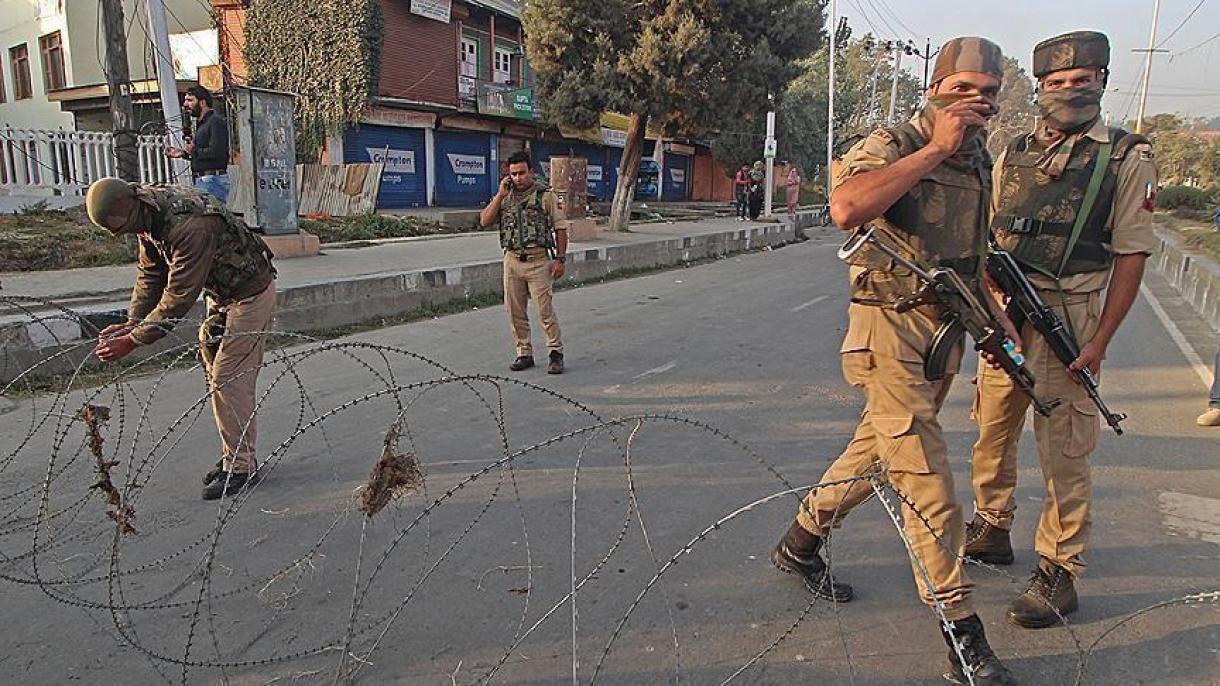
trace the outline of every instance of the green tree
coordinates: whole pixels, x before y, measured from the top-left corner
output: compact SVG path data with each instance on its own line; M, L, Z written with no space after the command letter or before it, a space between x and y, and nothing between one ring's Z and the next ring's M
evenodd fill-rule
M998 112L988 124L988 149L994 157L998 155L1013 137L1032 131L1038 115L1038 110L1035 101L1035 87L1032 80L1014 57L1005 56L1005 60L1001 89L997 99Z
M821 42L824 0L755 0L751 2L710 2L701 0L533 0L525 5L526 48L549 119L578 129L595 125L603 110L630 114L630 123L610 218L612 230L624 230L627 226L646 130L651 123L668 135L701 136L725 122L737 122L758 103L765 103L768 93L780 93L800 71L799 61L813 52Z
M893 72L893 51L867 34L859 39L850 39L850 31L841 28L838 34L836 57L835 118L836 140L842 140L884 124L888 112ZM804 70L780 95L776 104L777 156L800 165L806 179L817 180L826 161L826 131L828 68L828 47L824 47L800 64ZM766 103L762 102L743 114L740 120L724 127L713 140L713 149L717 157L733 168L761 157L765 134ZM895 109L897 121L906 118L917 106L920 94L920 82L906 70L900 70L898 76L898 96Z
M294 0L260 0L251 6L246 19L246 42L243 53L248 65L250 85L295 93L295 124L298 159L315 160L327 135L337 133L346 125L358 122L376 85L380 68L383 21L379 0L317 0L313 2Z

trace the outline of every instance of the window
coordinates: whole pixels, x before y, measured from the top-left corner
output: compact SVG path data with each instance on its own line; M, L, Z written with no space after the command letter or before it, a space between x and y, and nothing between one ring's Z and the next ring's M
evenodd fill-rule
M15 100L29 99L33 97L32 84L28 54L28 48L26 43L10 48L10 62L12 73Z
M66 87L66 74L63 47L60 32L55 32L41 37L39 41L45 91L49 92Z
M472 78L477 78L479 74L478 47L477 39L464 37L461 40L461 75Z
M6 102L6 93L5 88L4 73L2 68L0 68L0 103Z
M508 83L512 78L512 62L513 50L500 47L496 47L494 55L494 81L497 83Z

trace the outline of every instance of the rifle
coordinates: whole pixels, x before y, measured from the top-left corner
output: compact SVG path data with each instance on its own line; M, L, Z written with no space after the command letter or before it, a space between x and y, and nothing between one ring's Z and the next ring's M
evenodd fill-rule
M1047 342L1052 352L1067 368L1081 355L1078 342L1054 309L1047 306L1010 253L993 247L987 261L987 273L1010 298L1008 309L1009 315L1019 327L1021 321L1029 321ZM1081 384L1104 417L1108 425L1120 436L1124 433L1119 423L1128 417L1124 414L1111 411L1099 394L1099 381L1088 367L1077 371L1068 370Z
M846 261L866 244L872 245L903 267L911 271L924 285L917 293L900 299L894 306L896 312L903 313L925 304L939 304L943 324L937 332L925 362L925 377L934 381L944 377L944 362L964 330L975 342L975 350L990 355L1003 370L1030 399L1036 411L1046 416L1062 402L1058 399L1043 401L1035 394L1035 375L1024 365L1024 357L1015 351L1015 346L989 311L955 270L948 267L924 268L877 237L875 227L852 235L839 251L839 258Z

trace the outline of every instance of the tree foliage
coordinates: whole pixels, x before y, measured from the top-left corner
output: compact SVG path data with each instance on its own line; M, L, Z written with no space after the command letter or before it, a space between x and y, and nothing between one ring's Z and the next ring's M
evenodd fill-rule
M988 148L993 157L998 155L1013 137L1032 131L1038 115L1038 111L1035 101L1035 84L1014 57L1005 56L1001 89L997 99L998 112L988 124Z
M835 129L837 142L886 124L893 76L894 55L869 34L853 40L848 29L841 27L837 36L835 106ZM792 162L805 171L804 177L815 181L826 160L826 129L829 47L825 46L801 64L803 71L780 96L776 105L777 156ZM742 116L735 127L727 127L714 139L713 148L717 157L733 167L758 159L761 155L765 136L766 101ZM899 70L895 120L900 121L908 117L918 105L921 86L915 76L905 70Z
M595 125L601 112L612 111L635 115L637 122L660 128L668 136L698 137L733 124L766 102L767 93L780 93L800 71L800 60L811 54L821 42L824 0L754 0L748 3L700 0L531 0L525 7L526 49L537 79L536 88L551 121L579 128ZM611 220L616 229L625 225L624 209L633 194L643 127L630 133Z
M250 85L295 93L295 121L298 159L315 160L327 136L338 132L347 125L358 122L377 83L380 68L383 22L379 0L319 0L308 2L296 0L258 0L249 10L245 26L246 42L243 53L248 64Z
M1145 118L1143 132L1153 144L1161 183L1165 185L1184 185L1208 188L1220 188L1220 137L1205 138L1196 133L1201 125L1208 124L1207 120L1185 118L1177 114L1160 113ZM1129 128L1134 128L1134 122L1129 122Z

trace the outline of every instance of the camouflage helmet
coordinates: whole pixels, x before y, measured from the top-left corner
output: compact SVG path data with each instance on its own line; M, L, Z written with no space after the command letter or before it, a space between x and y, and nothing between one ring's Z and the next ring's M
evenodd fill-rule
M1003 55L998 45L985 38L968 36L954 38L946 42L939 50L929 83L934 84L953 74L961 72L977 72L987 74L1002 80L1004 64Z
M105 177L91 184L87 192L85 204L89 219L97 226L112 231L116 231L122 228L126 221L116 225L106 223L121 218L112 211L117 201L128 199L135 199L136 193L132 185L118 177Z
M1039 43L1034 47L1032 64L1034 76L1039 79L1053 72L1068 69L1095 67L1103 70L1108 68L1110 57L1110 48L1107 35L1093 31L1077 31L1050 38Z

